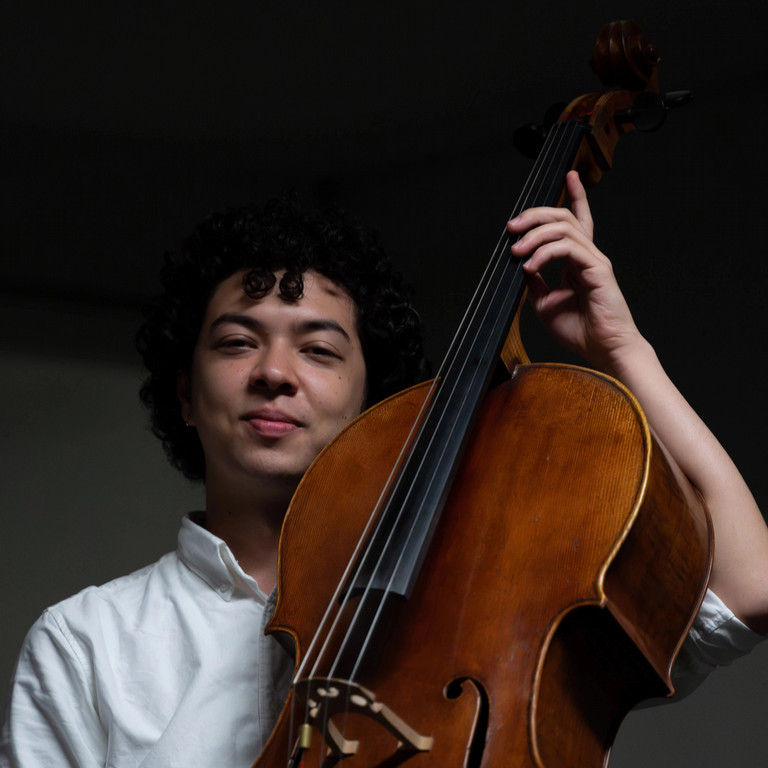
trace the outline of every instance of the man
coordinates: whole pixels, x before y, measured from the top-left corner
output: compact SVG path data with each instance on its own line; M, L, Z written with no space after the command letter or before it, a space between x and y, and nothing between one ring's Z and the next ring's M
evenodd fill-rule
M228 213L204 223L178 260L165 267L165 297L143 327L140 343L150 375L141 393L171 460L188 478L205 480L206 509L183 520L177 552L132 575L84 592L48 610L31 630L20 657L2 741L2 766L249 766L272 730L290 681L293 659L262 630L273 608L278 537L285 510L302 475L319 450L364 407L426 376L416 318L406 292L367 233L334 217L327 221L303 218L291 205L276 203L259 213L249 210ZM576 174L568 175L573 210L530 209L509 223L510 232L523 235L511 252L525 261L534 309L555 338L597 367L621 379L638 397L656 433L706 499L712 513L718 545L710 592L693 630L681 666L697 674L749 650L768 628L768 531L750 493L730 459L673 386L633 322L606 257L592 245L590 208ZM542 267L556 258L564 262L567 281L550 291L539 276Z

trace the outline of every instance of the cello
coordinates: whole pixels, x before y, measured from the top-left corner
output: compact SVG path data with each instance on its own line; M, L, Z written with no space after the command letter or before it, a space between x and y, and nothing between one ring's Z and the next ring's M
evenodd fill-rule
M300 483L284 520L279 549L277 607L266 630L295 651L296 667L291 690L278 723L254 768L328 768L344 761L352 768L439 767L589 768L607 765L613 739L625 714L642 699L672 693L671 667L704 595L711 565L712 531L704 503L652 433L636 399L622 384L602 374L577 366L531 363L519 335L519 311L526 290L522 264L509 256L510 235L504 231L437 377L371 407L337 436L317 457ZM599 32L592 65L610 91L574 99L551 128L512 215L532 206L562 204L565 174L574 167L592 184L611 166L617 139L632 128L652 129L686 96L659 94L656 52L633 22L615 22Z

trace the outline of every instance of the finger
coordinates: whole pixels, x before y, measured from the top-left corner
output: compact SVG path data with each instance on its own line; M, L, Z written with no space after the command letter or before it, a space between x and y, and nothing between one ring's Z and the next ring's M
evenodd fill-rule
M527 299L538 313L550 292L549 287L544 279L540 274L536 274L530 275L527 284Z
M589 238L593 238L594 227L590 209L588 202L586 191L579 178L578 172L574 171L570 171L566 177L566 187L571 203L571 208L575 217L582 227Z
M529 230L546 224L560 222L571 222L574 224L578 224L576 217L569 209L565 208L536 207L528 209L522 212L514 218L507 222L507 230L516 234L522 234Z
M592 246L592 242L586 235L576 221L571 216L571 220L552 222L540 225L528 231L521 236L519 240L510 246L513 255L522 258L529 256L549 243L560 242L571 242L574 248L588 249Z
M578 282L592 284L604 279L603 275L610 271L610 263L604 255L592 246L579 244L572 239L561 239L544 243L535 249L523 264L524 271L529 275L539 272L548 264L561 259L569 270L568 274L578 275Z

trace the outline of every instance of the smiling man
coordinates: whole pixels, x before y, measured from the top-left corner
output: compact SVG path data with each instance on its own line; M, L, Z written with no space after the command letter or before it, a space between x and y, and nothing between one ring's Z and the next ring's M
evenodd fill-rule
M29 632L19 659L0 744L2 768L123 767L245 768L253 763L273 729L290 684L294 659L263 629L274 608L278 541L285 511L301 477L320 450L365 407L427 377L417 317L405 288L368 231L335 214L309 217L292 204L274 201L263 209L247 208L226 212L204 222L178 256L166 262L163 297L150 312L138 340L149 374L141 393L171 463L189 479L206 483L206 508L183 518L176 551L134 574L86 590L47 610ZM768 628L768 531L750 493L731 460L668 379L652 349L635 326L608 261L592 244L592 223L583 189L573 173L567 182L574 209L528 210L508 225L513 233L522 235L511 256L525 259L533 307L554 337L597 367L621 379L637 395L655 431L709 504L718 542L711 587L688 639L678 670L697 676L748 651ZM567 281L551 291L540 278L541 267L553 260L565 261Z
M363 410L366 390L366 366L358 331L357 310L348 292L313 269L301 275L303 289L300 298L285 298L279 287L286 273L278 272L276 285L260 298L253 298L242 288L249 275L242 269L222 282L211 297L193 355L191 370L178 376L182 416L187 426L196 428L205 455L206 506L206 529L229 543L240 565L257 578L260 587L268 593L275 584L277 539L285 511L296 486L314 457L341 429Z

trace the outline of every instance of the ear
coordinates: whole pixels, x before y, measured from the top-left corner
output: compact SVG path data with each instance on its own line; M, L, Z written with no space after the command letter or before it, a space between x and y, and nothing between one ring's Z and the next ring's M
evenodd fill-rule
M176 391L180 404L180 408L181 416L187 426L194 426L191 402L190 379L188 371L180 371L177 375L177 384Z

